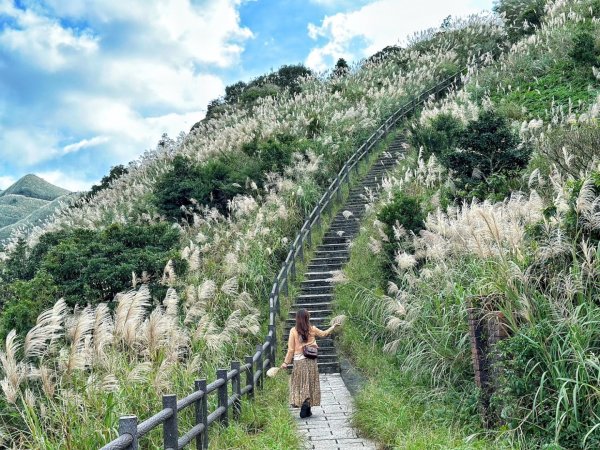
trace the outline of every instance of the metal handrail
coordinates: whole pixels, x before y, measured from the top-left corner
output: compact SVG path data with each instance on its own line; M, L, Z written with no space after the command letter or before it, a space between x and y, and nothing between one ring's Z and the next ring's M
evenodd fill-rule
M269 299L269 330L264 343L256 345L256 352L251 356L246 356L244 366L239 362L232 362L230 369L217 369L217 379L208 385L206 380L196 380L193 392L177 402L176 395L163 395L163 409L139 424L136 416L124 416L119 419L119 436L100 450L137 450L139 439L157 427L163 425L163 440L165 449L180 449L196 440L196 449L208 449L208 427L217 420L224 426L228 425L228 411L232 410L234 419L239 418L242 397L248 395L251 399L257 390L262 389L264 375L267 369L273 366L275 360L277 344L276 326L279 314L281 293L288 296L289 280L295 280L297 257L303 258L305 245L312 246L312 234L315 227L320 227L323 212L332 208L334 202L341 200L341 190L343 183L350 184L350 173L352 169L358 170L358 165L401 119L412 113L431 96L435 98L453 84L460 84L463 71L458 72L420 94L417 98L405 103L386 119L383 123L347 160L306 219L292 244L284 262L274 281ZM177 416L180 411L193 405L194 404L196 425L179 437ZM207 398L212 392L217 392L218 406L212 413L208 413ZM246 373L245 385L241 387L241 376ZM230 380L232 385L232 394L227 393Z

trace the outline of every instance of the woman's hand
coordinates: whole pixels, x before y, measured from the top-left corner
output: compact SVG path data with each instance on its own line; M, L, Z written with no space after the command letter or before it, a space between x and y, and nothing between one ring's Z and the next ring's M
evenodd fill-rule
M287 365L288 367L287 363L284 362L280 367L282 368L280 369L287 369Z

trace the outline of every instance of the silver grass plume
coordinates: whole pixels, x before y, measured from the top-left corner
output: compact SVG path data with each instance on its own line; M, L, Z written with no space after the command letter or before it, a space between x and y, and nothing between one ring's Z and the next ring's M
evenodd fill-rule
M115 336L123 343L132 348L136 341L138 331L143 321L150 304L151 295L147 285L142 285L138 291L130 291L124 294L121 293L116 296L117 307L115 313Z
M4 350L0 350L0 361L5 377L0 381L0 385L8 402L14 404L17 399L20 386L25 377L25 368L22 362L17 360L17 353L20 347L15 330L11 330L8 334L6 338Z
M95 308L93 330L93 344L94 362L106 362L106 354L105 349L112 343L113 339L114 324L110 309L108 307L105 303L101 303Z
M27 358L41 357L51 352L54 343L62 336L64 331L63 324L67 310L67 306L64 299L60 299L55 304L52 309L46 310L39 315L36 324L26 335L24 345L24 353Z
M175 289L170 287L167 291L163 304L165 308L165 312L167 316L175 318L178 315L179 297Z
M221 292L229 296L236 296L238 292L238 280L235 276L225 281L221 287Z
M84 369L90 357L89 350L89 342L86 341L93 329L95 321L95 316L93 308L88 306L72 318L68 327L68 338L70 342L68 357L65 366L66 373L69 374L75 370L80 370Z

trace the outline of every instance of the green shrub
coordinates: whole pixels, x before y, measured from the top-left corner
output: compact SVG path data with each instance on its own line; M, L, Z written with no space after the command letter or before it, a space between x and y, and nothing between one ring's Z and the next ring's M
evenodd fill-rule
M19 280L4 286L1 295L2 307L0 317L0 339L4 340L9 332L15 328L18 334L23 335L35 325L38 316L40 312L51 307L59 297L58 294L59 290L51 276L45 271L39 271L32 280L28 281Z
M456 188L455 197L460 199L481 198L489 198L495 200L502 200L515 188L519 187L519 171L527 166L531 151L529 147L521 144L517 135L510 128L507 120L503 115L491 110L482 112L477 120L470 121L465 128L460 121L451 115L443 114L432 119L429 125L424 127L414 127L411 138L413 146L425 148L425 158L430 154L435 154L442 165L454 172Z
M103 177L98 185L93 185L89 192L85 193L84 196L88 200L99 192L106 189L110 186L111 182L115 180L128 173L128 169L122 165L118 165L111 168L109 174Z
M378 215L378 219L389 227L389 231L397 223L403 226L406 231L410 231L417 234L424 228L425 215L422 209L418 198L412 197L400 191L395 193L392 202L384 206Z
M428 126L414 126L411 135L411 142L415 148L423 147L425 151L424 157L426 158L431 154L435 154L439 157L440 154L445 154L454 150L464 130L462 123L457 118L450 114L440 114L431 120Z
M160 213L171 219L182 219L186 214L185 208L193 206L195 201L201 204L205 204L217 208L222 214L227 212L227 201L236 195L244 192L245 177L241 177L231 166L226 164L219 159L210 160L203 165L196 165L188 158L179 155L174 158L172 170L164 174L156 184L154 189L155 201Z
M411 232L417 234L425 228L424 222L426 217L419 198L407 194L401 191L399 191L394 194L392 201L383 207L376 217L385 224L385 233L390 237L390 241L384 243L384 249L386 257L383 263L383 268L385 275L384 284L394 276L394 272L393 265L396 251L400 248L406 251L411 250L411 240L404 240L400 243L394 239L394 226L400 225L405 229L407 233Z
M587 23L581 24L573 39L573 47L569 53L569 56L577 63L581 65L592 66L598 63L598 58L599 52L595 42L594 29Z
M180 154L174 158L173 167L159 179L154 188L154 201L160 213L170 219L182 220L186 217L187 209L197 204L213 207L224 215L228 215L228 202L237 195L254 193L248 185L251 180L259 187L263 186L268 172L282 173L285 167L291 165L292 153L301 149L303 145L293 137L284 134L264 141L255 140L243 146L241 154L231 155L224 155L201 164L197 164Z
M122 225L114 224L103 230L72 229L44 234L38 243L25 258L22 252L13 255L4 265L20 264L25 268L17 273L3 272L3 280L13 285L13 289L26 293L29 288L36 286L43 281L47 292L55 293L52 302L63 296L69 305L105 302L110 302L118 292L128 289L131 285L132 271L139 276L145 271L149 275L151 289L160 297L166 288L160 286L160 281L164 267L169 260L173 260L179 273L185 270L185 264L172 249L179 243L179 231L164 223L152 225ZM35 316L41 311L38 309Z
M499 197L509 192L510 188L509 182L514 179L518 172L527 166L531 152L529 147L520 143L517 135L510 128L507 119L493 111L484 111L477 120L470 122L458 140L459 148L439 155L440 162L447 168L453 170L457 180L456 184L459 190L459 197L463 198L482 197Z

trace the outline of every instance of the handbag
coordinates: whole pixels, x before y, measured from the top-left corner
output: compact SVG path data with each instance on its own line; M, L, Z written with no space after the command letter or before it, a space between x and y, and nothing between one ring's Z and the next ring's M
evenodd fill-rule
M312 359L316 359L318 356L318 348L315 346L310 346L306 344L303 347L303 354L305 358Z

